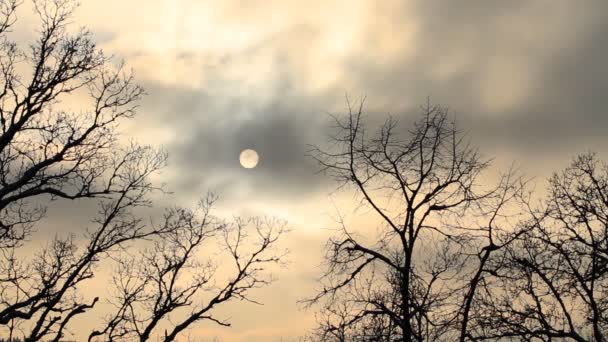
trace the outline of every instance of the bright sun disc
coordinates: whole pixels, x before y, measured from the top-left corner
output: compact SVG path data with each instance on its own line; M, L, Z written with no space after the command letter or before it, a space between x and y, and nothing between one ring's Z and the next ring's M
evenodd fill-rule
M239 160L242 167L249 169L254 168L258 165L259 157L256 151L252 149L244 149L240 154Z

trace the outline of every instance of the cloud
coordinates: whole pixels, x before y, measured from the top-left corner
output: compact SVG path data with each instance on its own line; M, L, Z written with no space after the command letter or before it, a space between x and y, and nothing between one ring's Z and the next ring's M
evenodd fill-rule
M458 2L440 3L415 1L403 9L415 12L412 16L417 20L414 57L408 52L401 63L398 57L386 64L353 55L350 60L353 88L367 91L371 110L377 112L412 113L425 96L430 95L432 99L452 108L465 129L471 129L482 145L489 144L515 150L520 154L548 153L561 158L561 150L568 145L583 148L602 139L602 132L608 125L608 100L602 95L608 87L606 82L608 70L603 61L608 59L608 45L602 43L608 33L608 2L595 1L584 5L559 0L548 7L543 1L523 2L492 2L476 1L465 6ZM399 18L404 13L397 11L387 15L391 18Z
M325 182L315 174L316 167L305 155L309 144L319 139L320 119L318 108L312 107L307 99L282 98L257 108L246 109L247 119L231 120L231 108L247 108L247 99L236 100L226 106L225 110L211 115L216 119L208 119L171 146L174 155L175 167L180 170L191 170L177 183L181 190L197 188L204 186L213 188L229 194L245 188L261 197L268 195L273 198L280 196L287 197L300 196L315 190ZM238 156L241 151L248 148L255 149L260 156L260 161L256 169L248 170L241 168L238 162Z
M191 1L129 2L124 10L116 11L123 3L114 0L110 6L102 2L86 2L83 22L100 34L104 50L126 58L147 90L138 118L126 130L147 143L163 144L170 152L170 168L162 175L177 200L198 196L208 190L218 191L224 205L235 212L254 201L261 208L294 213L302 231L311 232L317 227L334 225L316 213L332 211L327 194L336 188L327 178L314 173L319 169L305 155L309 144L323 144L329 113L345 110L345 92L355 99L366 94L366 111L372 124L380 123L388 112L408 122L419 115L419 107L429 95L433 101L449 106L463 129L470 131L475 143L490 157L532 160L549 172L554 170L546 161L567 161L572 155L590 148L608 152L608 95L608 43L608 1L602 0L575 2L567 0L443 2L423 1L250 1ZM242 169L237 162L240 150L253 147L260 155L260 166L251 170ZM286 324L290 315L287 311L275 320L248 316L249 323L270 331ZM286 280L285 289L295 283L303 288L306 259L290 266L295 278ZM300 238L292 238L294 252L306 256L313 254ZM279 313L283 303L271 294L258 298ZM309 245L321 244L321 233L314 232Z
M608 32L608 4L600 0L584 5L567 1L558 1L547 7L542 1L524 2L497 2L475 1L464 6L455 2L438 4L421 1L375 3L363 2L352 8L337 0L317 11L271 2L262 10L229 3L224 6L178 6L168 13L188 13L183 22L167 19L175 40L166 44L167 49L150 48L150 43L139 46L125 41L132 33L107 45L135 53L129 60L143 80L150 96L145 100L136 128L167 145L171 154L172 183L177 191L196 192L209 188L230 194L241 192L274 198L305 198L331 189L324 179L315 175L316 167L305 155L307 144L322 144L327 117L324 113L345 110L344 93L354 96L367 95L366 109L372 122L379 122L389 113L410 119L418 115L420 106L428 97L451 108L463 128L469 129L476 142L489 151L511 151L513 156L525 159L541 153L546 157L561 158L564 150L574 153L592 146L606 146L602 135L608 124L607 76L608 44L601 44ZM261 155L261 165L251 172L238 167L238 153L245 148L255 148ZM209 23L187 19L208 8ZM269 13L279 13L285 18L269 22ZM146 25L141 37L151 37L152 27ZM213 23L217 37L206 37Z
M257 98L255 94L245 95L228 91L220 95L212 94L213 90L201 88L180 87L152 82L145 84L149 96L144 100L141 117L137 120L142 124L132 127L142 133L147 140L153 140L155 135L163 135L167 137L165 144L170 153L169 186L178 193L197 194L210 190L218 192L225 198L236 198L255 194L257 199L273 200L302 197L328 185L327 179L316 174L318 167L306 155L309 145L323 139L327 117L324 106L324 94L319 95L299 90L287 72L283 73L278 65L275 71L281 75L272 96ZM241 168L238 161L239 152L247 148L254 148L261 157L257 168L249 170Z

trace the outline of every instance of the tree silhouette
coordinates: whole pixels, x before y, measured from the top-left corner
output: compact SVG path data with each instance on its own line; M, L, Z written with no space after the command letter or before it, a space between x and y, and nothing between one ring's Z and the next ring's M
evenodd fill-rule
M326 340L416 341L444 339L465 340L470 322L470 308L484 274L491 271L486 265L491 254L512 243L520 233L503 219L510 202L518 200L525 185L513 170L507 172L496 186L488 187L481 184L482 175L489 165L466 140L466 136L450 121L444 108L427 104L423 109L424 115L405 136L397 131L397 123L389 118L376 134L369 135L363 122L362 103L355 111L350 105L346 119L336 118L337 133L333 137L333 150L314 148L311 153L321 166L339 182L341 187L352 186L361 197L361 206L368 208L382 221L372 241L367 236L361 236L341 222L341 234L329 241L324 285L318 295L307 301L309 305L326 299L325 312L338 320L322 319L321 324L322 336L334 336ZM372 337L364 335L375 329L382 332Z
M594 154L579 155L563 172L554 174L550 179L547 197L541 204L527 206L531 218L523 223L529 228L505 251L503 260L498 265L494 281L500 284L501 291L494 291L493 295L483 297L478 305L478 316L485 335L496 337L516 337L528 340L549 340L559 338L578 341L605 341L608 328L608 194L608 165L599 161Z
M210 197L201 203L197 211L178 209L169 211L165 217L165 225L172 228L170 234L165 234L155 242L152 248L142 253L138 259L128 256L122 258L114 278L116 286L115 313L108 318L104 328L91 333L89 340L101 335L107 340L135 338L140 341L148 341L161 322L170 318L170 327L165 330L164 341L174 341L177 336L194 323L205 320L211 321L223 326L230 326L229 322L215 317L213 310L224 303L235 299L257 303L249 297L248 292L252 289L267 285L273 280L267 270L267 265L280 263L284 253L275 250L274 245L279 237L285 230L284 222L267 219L238 219L229 223L212 216L210 212L213 201ZM202 261L197 256L202 248L210 249L218 245L223 246L225 253L212 260ZM231 268L234 273L226 278L215 275L220 263L224 272Z
M70 1L33 1L34 9L40 20L39 36L27 51L22 50L8 37L15 20L16 1L2 1L0 33L0 70L2 74L0 97L0 252L0 324L14 327L15 321L28 321L24 327L26 340L60 340L66 327L74 317L92 308L98 299L83 299L76 291L77 284L93 277L94 266L107 253L126 242L160 233L165 227L158 229L144 226L140 219L131 214L132 208L150 205L148 194L157 189L149 180L149 176L164 166L166 157L164 152L133 143L125 145L118 144L117 126L126 119L132 118L143 90L122 67L116 67L96 47L89 32L83 29L73 34L66 30L75 5ZM45 203L58 199L76 200L94 197L100 206L98 214L84 236L86 242L79 246L75 236L55 237L44 249L27 261L17 255L26 240L45 218ZM89 109L71 111L62 104L76 94L88 95Z
M143 94L143 89L134 83L132 76L121 68L115 68L95 45L88 30L81 30L74 34L67 33L67 27L74 5L70 0L34 1L34 8L41 22L40 35L29 51L23 51L7 37L14 20L15 1L3 2L3 17L0 27L1 50L0 67L3 76L0 97L0 183L0 245L10 247L26 237L32 226L45 215L43 207L32 205L31 198L49 194L51 199L59 198L72 199L103 196L107 198L123 192L127 169L135 165L136 159L143 159L141 164L155 163L144 159L163 159L162 155L151 156L139 146L131 146L129 150L118 152L116 126L125 119L133 117L138 101ZM88 94L90 106L87 110L68 111L62 103L76 93Z
M150 177L166 165L166 152L122 140L118 128L126 120L133 118L144 90L135 83L132 75L97 48L90 33L85 28L72 33L69 26L76 4L71 0L32 1L40 23L37 40L25 51L9 38L16 19L17 0L0 1L0 145L0 330L13 340L17 331L27 341L63 341L75 317L91 310L99 301L99 297L89 298L78 290L94 276L100 262L110 259L125 260L126 246L134 242L155 241L155 246L138 260L149 268L135 268L139 272L127 274L123 268L115 278L118 287L117 302L131 307L141 303L140 311L130 311L128 316L119 308L117 315L107 323L109 327L90 335L118 339L111 325L116 321L120 331L140 333L140 325L148 324L139 336L141 340L149 339L156 323L178 308L188 307L193 310L190 317L169 331L166 340L171 340L194 322L204 319L214 320L210 309L233 298L247 299L249 290L268 284L271 279L264 270L265 264L278 262L282 255L271 253L274 243L283 230L283 225L273 221L253 220L247 225L242 220L231 224L207 221L184 209L172 209L160 224L149 224L136 215L134 209L151 206L150 193L163 190L150 181ZM95 201L99 210L82 234L52 237L43 249L32 255L28 240L36 230L44 231L47 204L54 200ZM218 236L226 237L223 242L236 264L237 274L223 285L219 279L210 284L212 267L194 262L194 251ZM219 287L214 298L204 306L192 302L196 293L212 290L211 284ZM70 109L66 104L75 99L88 101L85 107ZM182 275L187 271L196 275L186 287L181 287ZM145 304L158 300L154 310L146 311ZM148 312L153 316L147 323L140 321ZM180 280L179 287L166 277ZM162 289L154 289L152 284L169 287Z

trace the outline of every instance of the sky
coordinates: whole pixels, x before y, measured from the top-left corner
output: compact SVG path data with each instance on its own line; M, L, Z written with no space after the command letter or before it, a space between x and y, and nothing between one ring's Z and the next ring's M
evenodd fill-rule
M383 121L388 113L406 122L416 118L427 99L450 108L453 116L485 156L495 159L496 168L514 162L542 188L546 177L566 164L578 153L592 150L608 160L608 1L553 0L523 1L452 1L222 0L84 0L76 13L73 23L89 27L102 50L125 60L147 92L136 118L124 127L125 133L141 142L162 145L169 153L169 165L160 178L174 194L159 199L159 205L190 205L209 190L220 195L219 211L231 215L271 215L287 219L292 230L282 243L291 250L288 268L276 271L277 281L270 287L254 294L265 306L237 303L224 311L234 324L230 329L204 324L192 329L192 336L220 337L225 341L291 341L306 333L314 321L314 311L303 311L295 301L311 295L321 270L322 247L335 224L332 218L337 211L354 218L351 192L336 192L332 180L316 172L319 168L306 154L310 144L324 144L330 115L345 111L347 96L352 99L366 98L365 112L371 123ZM257 150L260 160L256 169L245 169L239 166L238 155L246 147ZM22 26L16 32L24 42L33 37L36 21L21 9Z

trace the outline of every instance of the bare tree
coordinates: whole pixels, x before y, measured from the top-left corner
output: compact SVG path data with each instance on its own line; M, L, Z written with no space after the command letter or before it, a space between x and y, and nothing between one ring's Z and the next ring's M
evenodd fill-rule
M124 148L118 141L117 126L125 119L133 117L143 91L120 66L116 67L97 48L86 30L69 33L68 26L75 4L68 0L34 1L34 8L41 22L40 36L26 53L8 38L15 19L16 1L2 1L0 12L4 16L0 19L2 88L0 95L0 236L0 323L12 331L19 324L27 341L49 340L60 341L72 318L89 310L98 302L98 298L86 299L78 293L78 287L84 281L93 277L95 268L101 259L115 254L126 242L156 238L155 248L142 255L140 262L151 268L140 267L135 279L128 279L125 268L116 278L129 308L157 300L156 306L148 322L140 321L147 311L130 311L132 321L126 320L125 311L119 310L122 332L137 332L141 340L147 340L158 322L177 309L190 308L192 313L166 336L169 341L195 321L206 319L228 324L211 316L211 308L231 299L248 299L247 290L267 284L270 280L263 271L266 263L279 262L279 256L268 252L283 230L275 222L256 220L249 223L255 228L251 236L246 234L246 222L222 223L210 218L205 205L202 221L192 212L180 209L172 210L161 225L148 225L132 213L133 208L150 205L149 192L159 189L149 181L149 176L165 165L166 154L132 143ZM45 216L45 201L60 199L75 200L94 197L99 203L99 214L82 238L76 236L56 237L29 262L19 255L28 237ZM235 262L237 273L206 305L190 307L194 298L200 292L212 290L212 265L193 262L195 251L212 238L223 235L225 245ZM71 96L88 96L90 109L71 112L62 103ZM180 281L189 271L196 274L187 287L171 281ZM244 250L248 239L254 239L256 243L251 250ZM114 329L91 334L106 334L115 339ZM154 292L154 285L167 287ZM128 287L138 281L137 288ZM27 70L23 75L17 70Z
M527 207L531 217L525 224L529 227L506 251L501 267L497 269L496 278L502 290L486 297L479 305L480 319L485 323L484 328L488 337L514 337L547 341L559 338L566 340L585 341L605 341L608 325L608 165L599 161L594 154L585 154L577 157L568 168L550 179L547 199L539 205Z
M14 19L15 1L2 2L2 15L0 30L0 70L2 74L0 96L0 244L7 246L15 245L26 236L36 222L44 216L44 207L34 205L31 200L46 194L52 199L58 198L73 199L120 194L124 188L118 179L125 176L119 168L129 162L127 158L144 157L135 145L132 154L128 151L117 157L117 140L116 127L123 120L133 117L138 101L143 94L143 89L134 83L132 76L120 67L114 67L95 45L89 32L83 29L73 34L67 30L74 4L68 0L34 1L34 8L41 22L40 35L26 52L8 38ZM78 94L89 97L90 108L71 112L61 103Z
M371 326L391 327L387 337L365 338L361 340L394 341L415 341L445 339L464 340L469 322L470 306L487 268L486 262L491 253L511 243L514 238L508 227L496 224L508 204L524 186L512 171L504 176L497 186L490 187L481 185L481 175L489 165L468 142L465 135L450 121L444 108L427 104L423 109L424 115L406 135L397 131L397 123L389 118L378 132L370 137L363 122L362 103L356 111L350 106L345 120L336 117L337 134L332 137L334 147L329 150L314 148L311 153L321 166L340 183L340 187L353 186L361 198L361 206L370 209L381 221L377 235L370 241L370 229L362 236L341 222L341 234L328 242L327 268L323 290L306 303L313 304L325 299L328 307L335 311L338 303L347 303L348 312L340 311L336 325L324 319L325 331L348 331L351 327L355 336ZM477 266L470 267L473 258L478 260Z
M3 250L5 258L2 266L8 276L0 283L2 307L0 311L0 323L7 324L13 320L28 320L26 340L37 341L43 338L58 341L63 337L64 330L71 319L93 307L98 299L86 300L78 295L78 284L93 277L96 264L107 254L115 252L116 248L127 242L147 237L169 231L171 227L150 228L129 211L135 207L149 204L145 196L151 191L150 185L146 180L149 174L162 165L163 159L155 154L147 155L150 151L146 148L130 152L134 159L122 165L128 168L128 173L121 176L124 189L118 198L100 201L99 217L94 220L94 226L84 234L84 244L79 244L72 235L66 238L56 237L30 262L22 262L15 257L14 250ZM141 164L148 158L151 164Z
M455 218L455 227L465 230L472 234L474 243L471 249L475 254L471 261L476 260L476 266L463 286L462 303L458 312L457 321L459 328L459 341L478 340L487 337L483 320L479 320L478 312L486 306L491 305L491 302L484 302L480 298L493 297L495 293L504 291L502 287L497 285L494 278L505 260L504 256L520 237L529 231L529 227L520 223L530 216L522 211L524 205L531 195L526 181L511 168L508 172L501 177L497 188L493 191L493 195L475 203L477 207L473 215L470 210L468 217Z
M89 32L83 29L70 34L68 27L75 4L70 0L34 1L34 9L41 23L37 40L25 51L9 38L15 18L18 1L9 0L0 4L0 115L0 324L11 332L19 325L27 341L52 340L57 341L63 338L66 327L74 317L90 309L98 300L81 298L76 289L80 283L93 277L95 266L100 259L126 242L158 234L159 230L146 226L131 212L133 208L149 205L148 193L157 189L148 177L165 165L166 153L132 143L125 145L118 142L117 126L126 119L132 118L143 91L120 65L116 66L96 48ZM56 237L41 251L33 257L27 257L25 245L30 234L44 222L46 202L58 199L74 200L94 197L99 205L99 213L83 236ZM70 111L63 103L75 97L88 99L88 107Z
M381 342L398 341L402 339L402 335L399 327L395 325L388 315L384 315L382 312L369 310L358 310L356 303L348 301L328 301L317 316L318 327L310 334L311 341L341 342L354 341L376 341ZM384 296L378 296L379 288L374 291L374 300L392 309L398 305L398 289L393 286L385 289ZM368 292L374 284L372 281L368 281Z
M267 269L269 265L281 263L284 253L273 248L278 238L285 230L285 223L270 219L237 219L233 222L225 222L209 214L213 199L207 199L201 203L197 211L178 209L169 211L165 218L165 226L171 227L171 233L163 235L152 248L143 252L138 259L129 257L121 259L115 276L116 290L115 313L108 318L103 329L91 333L89 341L100 336L109 341L128 338L148 341L163 321L170 322L170 327L165 329L163 341L172 341L194 323L205 320L225 326L231 325L227 321L216 317L214 310L224 303L234 300L242 300L258 303L249 297L250 290L270 284L272 279ZM223 246L224 252L214 258L204 261L199 254L201 250L212 250L214 246ZM222 272L216 272L221 260ZM218 274L230 270L232 274Z
M134 209L151 205L150 193L160 189L149 178L166 164L166 154L147 146L121 142L117 129L121 122L134 116L138 101L145 92L120 65L116 65L96 47L89 32L84 29L71 33L69 26L75 3L69 0L32 1L41 24L37 40L26 51L10 40L10 32L16 18L17 0L0 1L0 70L2 74L0 94L0 328L12 337L17 328L27 341L59 341L65 338L73 318L91 310L100 298L87 298L79 291L85 281L93 278L100 261L110 259L123 260L116 277L118 311L103 330L91 332L91 337L107 337L111 340L134 336L147 341L159 322L180 309L191 310L187 316L166 333L165 340L170 341L196 321L209 320L225 325L229 323L214 317L212 309L232 299L249 300L248 291L271 282L265 265L280 262L281 254L273 254L273 246L284 230L284 224L271 220L251 219L225 223L209 215L210 202L204 202L199 213L183 209L170 210L161 224L149 224L133 213ZM82 235L56 236L35 256L28 256L28 238L43 225L48 201L92 199L99 205L98 214ZM220 239L235 267L235 274L219 287L220 278L213 276L217 264L198 262L195 255L202 246ZM139 257L137 265L127 259L125 247L135 242L142 242L154 240L154 247ZM75 98L89 100L88 107L70 111L65 103ZM205 302L201 295L210 293L214 296Z

